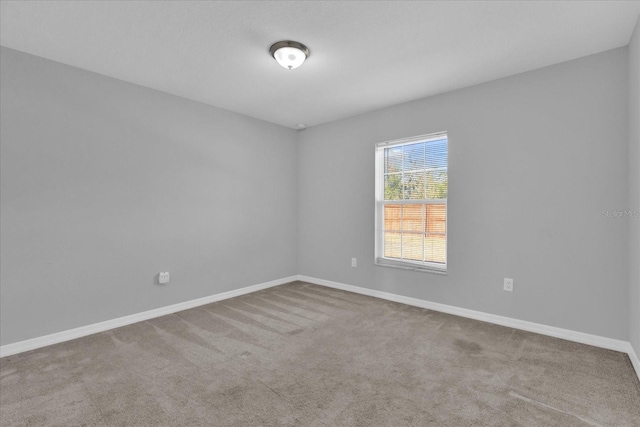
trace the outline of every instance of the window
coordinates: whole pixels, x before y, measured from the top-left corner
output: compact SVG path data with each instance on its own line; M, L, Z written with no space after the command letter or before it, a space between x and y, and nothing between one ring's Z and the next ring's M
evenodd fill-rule
M447 272L447 207L448 185L448 138L445 132L376 144L376 225L375 248L376 264L424 271Z

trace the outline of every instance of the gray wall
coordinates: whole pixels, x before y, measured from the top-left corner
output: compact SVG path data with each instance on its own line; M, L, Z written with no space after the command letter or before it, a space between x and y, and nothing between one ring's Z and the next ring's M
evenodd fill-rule
M640 128L639 123L640 119L640 19L637 24L629 46L629 154L629 200L628 209L632 211L640 211ZM629 318L630 326L630 340L637 354L640 358L640 218L631 217L629 227L629 254L630 314Z
M603 217L603 211L638 207L639 184L638 111L638 27L628 51L627 47L298 132L5 48L1 48L0 223L0 341L2 345L250 285L298 273L555 326L631 341L640 354L640 289L638 264L639 220ZM444 276L373 266L373 163L375 142L443 130L450 131L449 274ZM166 270L173 274L170 285L155 285L155 273ZM515 293L502 292L502 277L515 278ZM350 257L359 258L359 268L350 268Z
M308 129L299 137L299 270L300 274L618 339L628 340L628 273L627 220L603 217L603 212L627 206L627 48L621 48L542 69ZM374 142L446 130L450 133L449 272L446 276L374 266ZM502 291L503 276L514 278L514 293ZM358 268L350 268L350 257L358 257Z
M1 212L0 343L6 344L296 274L297 168L296 131L4 48L1 49ZM158 271L170 271L171 283L160 286L153 282Z

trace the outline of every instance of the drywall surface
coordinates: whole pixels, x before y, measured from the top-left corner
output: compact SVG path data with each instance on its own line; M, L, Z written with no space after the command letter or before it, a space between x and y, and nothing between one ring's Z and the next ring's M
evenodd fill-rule
M640 20L636 26L628 47L629 53L629 116L629 199L628 210L633 213L640 212L640 82ZM632 214L629 218L629 289L630 295L629 300L630 308L629 323L630 341L637 355L640 355L640 217Z
M627 48L621 48L569 62L307 129L299 134L299 270L300 274L617 339L628 339L628 245L626 220L607 214L627 205ZM447 276L374 266L374 143L440 131L449 131L448 270ZM503 277L514 278L514 293L502 291ZM358 257L358 268L350 267L351 257Z
M296 274L297 158L296 131L15 51L3 47L1 51L1 341L2 345ZM171 283L158 286L156 273L170 271Z

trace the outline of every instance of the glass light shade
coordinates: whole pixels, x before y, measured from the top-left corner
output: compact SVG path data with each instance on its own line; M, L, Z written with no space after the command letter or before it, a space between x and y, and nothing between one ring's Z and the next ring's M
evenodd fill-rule
M275 51L273 56L276 60L281 66L290 70L294 69L300 66L304 62L306 58L306 54L301 50L297 48L293 47L281 47Z
M269 51L272 57L283 67L290 70L297 68L309 57L310 53L309 49L304 44L290 40L285 40L274 43L270 48Z

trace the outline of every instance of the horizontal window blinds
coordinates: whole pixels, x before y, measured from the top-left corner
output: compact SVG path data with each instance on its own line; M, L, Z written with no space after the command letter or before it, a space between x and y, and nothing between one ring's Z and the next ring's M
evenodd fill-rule
M377 147L377 177L378 181L377 210L377 240L376 257L406 264L412 267L422 265L442 269L446 268L447 254L448 141L447 134L434 134L426 137L380 144Z

